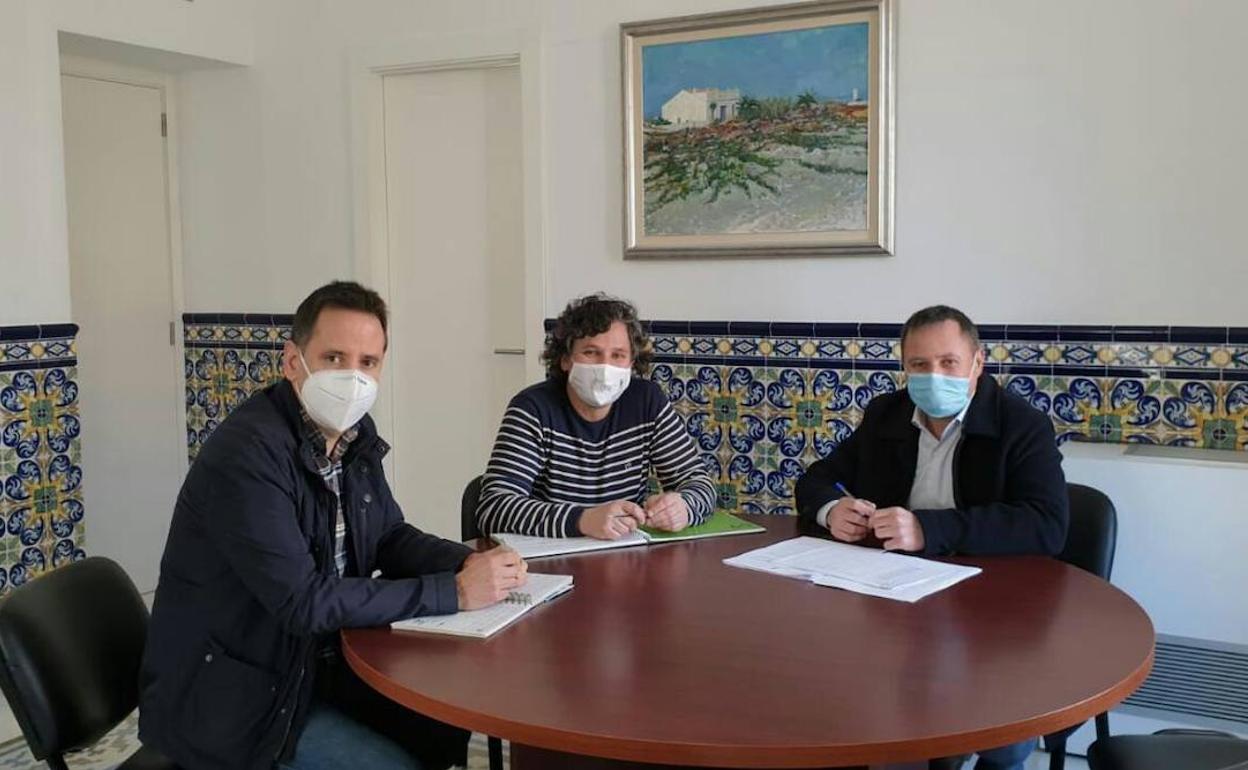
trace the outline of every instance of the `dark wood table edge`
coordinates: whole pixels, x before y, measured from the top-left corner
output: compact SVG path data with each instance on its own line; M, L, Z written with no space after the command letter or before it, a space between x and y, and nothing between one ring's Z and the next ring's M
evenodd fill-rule
M978 749L1007 745L1051 733L1088 720L1116 706L1136 690L1151 672L1154 656L1152 646L1144 660L1128 677L1098 694L1056 711L1006 725L965 732L866 745L774 746L650 742L605 735L596 736L531 725L493 717L414 693L393 683L364 660L351 648L349 631L343 633L343 655L349 666L365 683L389 699L429 717L465 729L517 743L560 752L618 760L722 768L819 768L913 761L974 752ZM380 633L404 633L379 628Z

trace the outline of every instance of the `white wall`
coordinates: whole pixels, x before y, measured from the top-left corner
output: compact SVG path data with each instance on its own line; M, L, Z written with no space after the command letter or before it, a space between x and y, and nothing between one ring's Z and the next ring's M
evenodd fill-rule
M243 70L194 72L181 78L183 220L187 309L192 312L227 311L291 312L309 291L328 280L355 275L348 62L362 52L397 44L414 53L425 49L421 41L464 34L510 32L529 26L532 2L511 0L412 3L405 0L373 0L361 3L327 2L312 6L304 0L267 0L256 5L257 41L254 66Z
M1066 444L1063 448L1064 468L1068 481L1090 485L1103 491L1114 501L1119 523L1113 582L1141 603L1160 633L1248 645L1248 593L1238 588L1248 584L1248 527L1244 527L1242 501L1248 486L1248 463L1208 459L1229 454L1209 451L1180 453L1167 457L1127 456L1127 445Z
M1190 3L1183 0L1124 0L986 3L981 0L903 0L899 4L896 257L879 258L641 264L620 260L620 119L616 22L711 7L714 3L593 3L579 14L561 14L548 42L551 173L551 309L565 297L602 287L639 300L650 318L900 321L917 306L943 300L957 304L984 322L1243 323L1242 298L1228 275L1243 274L1238 234L1248 156L1239 138L1248 115L1248 94L1226 87L1228 74L1248 69L1248 54L1238 30L1248 23L1248 4L1233 0Z
M249 63L253 39L251 0L217 0L197 4L167 0L5 0L0 5L0 325L65 322L71 319L69 288L57 32L63 31L231 63Z
M0 325L69 321L70 311L60 119L58 54L55 29L50 28L46 6L35 2L19 2L0 5Z
M918 305L940 300L960 304L981 322L1154 323L1225 325L1244 322L1237 288L1240 187L1248 161L1237 135L1248 120L1248 93L1227 86L1232 74L1248 69L1248 53L1236 36L1248 23L1248 5L1237 0L1208 0L1196 6L1183 0L1126 0L982 3L978 0L899 1L897 254L893 257L752 261L624 262L621 256L621 176L618 23L756 4L703 0L546 0L409 4L397 1L323 4L317 13L295 14L296 0L272 0L259 7L256 68L247 72L201 72L187 77L185 181L189 307L193 310L279 310L289 308L310 286L351 270L352 228L347 92L351 51L401 41L518 29L541 39L548 277L547 312L554 313L573 294L604 288L635 299L650 318L898 321Z

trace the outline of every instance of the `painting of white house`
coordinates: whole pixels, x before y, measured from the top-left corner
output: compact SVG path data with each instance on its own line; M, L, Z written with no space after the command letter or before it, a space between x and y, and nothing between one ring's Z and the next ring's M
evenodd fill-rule
M646 45L641 46L641 82L644 233L648 236L664 235L794 233L867 230L868 224L870 155L869 122L872 107L869 23L857 22L783 31Z

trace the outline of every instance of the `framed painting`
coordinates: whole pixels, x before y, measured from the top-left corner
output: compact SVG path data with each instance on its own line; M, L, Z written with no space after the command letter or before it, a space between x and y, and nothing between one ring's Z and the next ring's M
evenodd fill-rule
M894 152L894 0L827 0L621 25L625 158L624 250L626 258L699 257L765 257L886 254L892 253Z

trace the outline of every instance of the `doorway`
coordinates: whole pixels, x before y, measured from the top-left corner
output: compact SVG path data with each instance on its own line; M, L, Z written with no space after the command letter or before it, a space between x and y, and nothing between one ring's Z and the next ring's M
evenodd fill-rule
M525 385L525 359L537 353L526 350L524 188L520 69L515 62L486 66L389 73L381 77L384 138L387 275L391 313L391 349L386 373L393 444L392 486L407 518L422 529L457 540L460 535L460 496L467 481L483 471L506 401Z
M82 425L82 458L87 552L117 560L143 593L154 590L159 572L159 563L175 499L187 466L171 228L166 120L167 82L163 75L78 61L62 65L62 99L72 314L80 328L77 340Z

